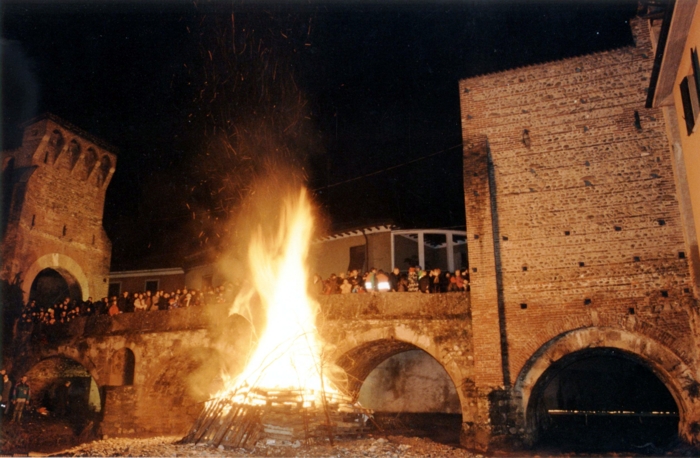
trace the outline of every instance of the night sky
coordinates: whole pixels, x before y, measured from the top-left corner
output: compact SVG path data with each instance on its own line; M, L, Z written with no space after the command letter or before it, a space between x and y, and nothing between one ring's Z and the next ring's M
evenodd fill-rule
M222 247L225 222L249 187L248 178L264 171L269 157L297 167L333 229L392 222L404 228L465 228L458 81L471 76L629 45L632 39L627 20L635 15L637 1L557 2L388 2L254 4L191 2L99 3L7 1L2 2L3 72L3 149L17 147L18 124L49 111L119 148L117 170L107 192L104 226L113 243L113 268L161 267L197 250ZM235 147L228 152L221 145L222 135Z

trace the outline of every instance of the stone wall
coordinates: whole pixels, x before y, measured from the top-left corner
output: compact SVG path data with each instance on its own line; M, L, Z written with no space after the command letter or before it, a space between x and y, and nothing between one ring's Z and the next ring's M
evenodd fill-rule
M518 409L525 409L521 393L512 392L540 356L537 352L571 330L584 328L621 329L665 347L689 368L698 368L694 331L690 325L694 307L669 147L661 110L644 108L653 59L647 23L638 18L631 21L636 46L466 79L459 84L463 128L465 200L473 318L475 373L480 404L476 442L492 441L495 436L525 432L523 418L515 419L507 414L493 416L497 405L487 399L512 399Z

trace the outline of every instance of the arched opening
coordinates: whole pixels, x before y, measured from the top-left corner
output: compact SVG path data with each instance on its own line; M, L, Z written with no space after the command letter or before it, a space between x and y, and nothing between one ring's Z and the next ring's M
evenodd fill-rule
M133 385L134 381L135 365L135 357L133 351L128 348L122 348L114 353L111 359L110 376L110 380L109 384L112 386Z
M97 187L101 187L104 182L109 174L111 167L112 167L110 158L105 154L100 161L99 171L97 179Z
M68 150L69 154L69 169L72 170L76 164L80 156L81 152L81 148L79 144L76 140L72 140L69 144Z
M65 143L64 137L60 131L56 129L57 130L53 130L49 139L47 150L45 152L44 163L53 164L60 153Z
M612 452L617 451L644 452L657 451L669 445L678 436L679 410L672 394L644 360L632 353L618 349L601 347L581 350L570 354L553 363L542 375L533 388L527 410L528 425L534 432L538 447L555 449L560 452Z
M90 421L96 423L102 410L102 401L99 387L95 380L84 366L69 358L59 356L44 359L30 369L26 374L32 394L32 405L40 412L44 412L46 417L69 421L75 432L81 432Z
M30 301L35 300L38 307L47 308L63 300L68 297L73 301L80 301L82 298L82 292L78 281L68 272L63 269L59 269L45 268L39 272L32 282L29 298Z
M88 148L84 157L84 163L80 178L86 180L94 168L98 160L98 156L96 152L93 148Z
M443 366L428 353L410 343L389 339L383 339L361 345L342 356L337 363L348 373L347 386L362 405L375 411L375 423L384 430L397 434L428 437L435 441L458 445L462 421L462 411L459 396L452 380Z

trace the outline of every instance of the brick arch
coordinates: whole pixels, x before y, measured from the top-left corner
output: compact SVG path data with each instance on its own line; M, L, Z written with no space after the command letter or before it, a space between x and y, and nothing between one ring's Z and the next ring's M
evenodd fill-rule
M565 357L581 351L595 349L616 349L641 361L661 380L675 400L679 410L679 435L684 439L694 443L700 436L696 431L699 427L691 425L691 419L697 418L700 413L700 387L691 370L681 358L665 346L646 336L616 328L596 327L586 327L563 333L550 340L531 356L519 374L513 386L516 417L527 437L535 433L533 429L532 414L528 409L534 389L540 379L553 364Z
M444 358L437 344L431 336L417 332L413 329L402 325L388 327L376 328L367 331L346 336L333 353L332 361L347 372L348 376L346 388L349 394L354 397L358 395L360 387L371 371L387 358L406 351L419 349L425 352L435 359L445 370L455 387L458 394L463 416L468 417L468 410L469 400L465 394L465 390L461 382L464 378L461 368L450 358Z
M49 268L57 271L64 277L68 275L74 279L80 287L82 295L82 299L86 300L90 295L88 280L81 266L74 260L68 256L60 253L49 253L37 259L27 270L24 276L22 286L23 294L23 298L26 303L29 300L30 290L33 283L38 274L44 269Z

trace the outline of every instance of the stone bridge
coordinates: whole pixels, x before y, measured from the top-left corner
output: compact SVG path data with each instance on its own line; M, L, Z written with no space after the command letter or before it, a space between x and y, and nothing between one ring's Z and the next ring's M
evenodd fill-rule
M14 365L14 374L28 374L37 402L60 380L76 375L92 379L93 389L99 392L99 399L91 399L91 404L102 412L102 434L109 436L145 436L186 433L207 398L220 387L222 369L234 373L241 369L251 343L252 325L240 315L227 316L225 311L212 307L82 318L65 325L57 325L49 329L43 338L27 338L22 355ZM456 390L464 419L470 421L473 358L471 345L468 295L457 293L430 295L405 293L398 294L322 296L317 325L329 349L329 360L346 370L348 377L345 388L357 397L364 380L382 362L395 355L412 350L423 350L443 367Z
M436 364L434 372L443 372L458 407L441 411L462 414L461 442L468 447L479 447L479 424L508 425L511 437L527 442L536 436L549 401L545 392L551 381L562 375L564 368L593 355L616 358L622 364L630 361L643 367L665 387L678 412L677 432L684 439L693 443L697 434L700 390L694 367L685 362L688 358L674 342L661 339L642 328L613 316L568 327L544 344L533 348L528 362L515 377L516 383L502 394L482 392L474 381L477 376L473 343L470 295L462 293L434 294L389 293L374 295L339 295L318 297L321 307L316 324L327 345L327 360L343 368L349 377L343 382L348 393L361 398L362 385L381 391L381 383L396 385L392 378L400 377L403 369L389 373L388 377L370 382L375 371L392 358L415 351ZM40 393L72 373L91 380L93 393L90 402L102 411L101 432L108 436L185 435L206 399L220 388L222 370L234 374L241 370L251 345L253 326L240 315L227 316L226 310L208 307L83 318L55 328L42 339L28 338L21 358L14 364L13 375L28 374L34 391Z

